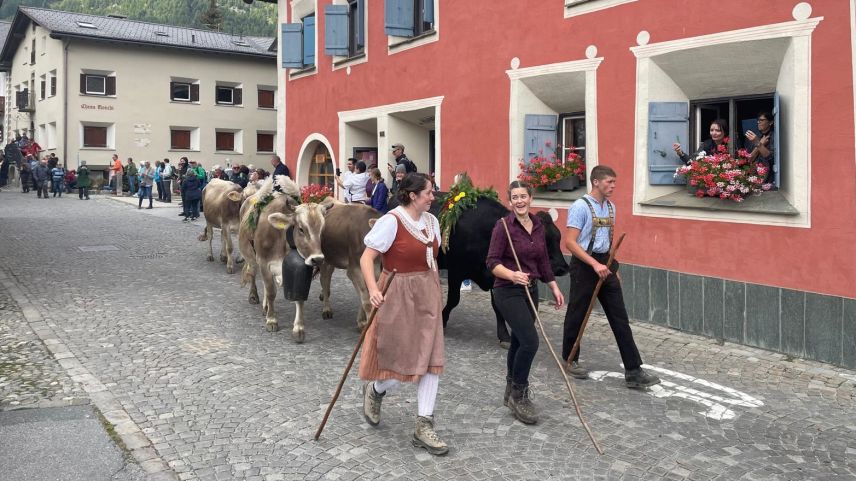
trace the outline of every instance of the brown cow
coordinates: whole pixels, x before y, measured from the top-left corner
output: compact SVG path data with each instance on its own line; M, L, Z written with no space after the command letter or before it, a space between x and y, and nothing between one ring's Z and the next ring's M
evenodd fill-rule
M361 302L361 309L358 310L356 322L358 329L363 330L367 321L367 314L371 307L368 292L360 268L359 261L365 248L364 238L381 214L372 208L362 204L340 204L328 211L321 241L324 262L320 268L322 292L320 298L323 304L322 318L327 319L332 318L333 313L330 301L330 288L332 275L335 269L344 269L358 294ZM294 320L302 331L303 318Z
M212 246L213 240L213 227L221 228L221 241L220 258L221 262L226 262L227 273L232 274L234 270L235 259L233 255L232 231L237 234L240 221L240 208L243 198L242 189L239 185L232 182L218 179L212 179L203 190L203 203L205 207L204 214L206 222L203 232L198 238L199 241L208 241L208 261L214 261Z
M289 249L285 232L289 226L294 226L294 238L295 246L307 265L318 266L322 264L324 257L321 251L321 235L325 222L324 215L328 207L334 203L332 199L325 204L308 203L299 205L292 197L297 191L296 185L285 176L277 176L276 182L286 194L273 191L273 182L267 181L262 185L257 193L247 199L241 209L242 213L239 234L239 246L245 260L241 285L250 284L249 303L258 303L259 299L255 281L256 268L261 271L264 290L262 305L265 316L267 329L272 332L279 328L275 313L274 302L276 295L276 286L282 284L282 263ZM262 200L272 194L272 199L256 214L255 204ZM292 333L298 342L302 342L304 335L295 328ZM252 214L257 216L255 229L250 225L249 218Z

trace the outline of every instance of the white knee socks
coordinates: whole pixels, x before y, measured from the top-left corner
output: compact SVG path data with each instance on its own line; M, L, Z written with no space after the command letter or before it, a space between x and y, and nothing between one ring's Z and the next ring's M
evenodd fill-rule
M392 392L398 388L400 384L399 380L393 379L386 380L380 380L374 382L374 389L378 394L382 394L388 391Z
M427 373L420 378L417 389L418 413L419 416L429 416L433 415L438 389L439 375ZM374 388L377 393L381 394L397 390L401 384L398 380L392 379L387 380L382 380L374 381Z
M418 416L432 416L438 391L439 375L427 373L420 378L417 390L418 412Z

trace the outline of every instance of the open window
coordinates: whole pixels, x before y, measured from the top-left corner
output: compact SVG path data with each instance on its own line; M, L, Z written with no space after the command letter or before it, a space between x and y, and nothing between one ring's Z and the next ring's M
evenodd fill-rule
M390 53L432 42L437 40L439 28L438 16L439 0L384 0L384 17L385 33L387 34Z
M333 4L325 6L325 54L333 56L335 63L362 56L365 52L365 0L349 0L345 4Z
M789 22L635 47L631 49L637 57L637 96L636 175L634 185L634 214L647 215L781 225L809 226L810 132L809 121L811 34L820 20L808 18ZM726 119L731 149L747 147L745 131L750 130L760 133L756 119L761 111L772 116L772 183L778 188L740 203L688 196L682 180L674 177L675 170L681 163L671 145L679 143L683 151L691 155L698 150L700 142L710 138L709 125L714 118Z
M89 72L84 71L80 76L80 94L98 96L116 96L116 76L111 74L93 71Z
M509 176L512 181L522 172L520 162L527 170L533 157L562 165L562 169L552 174L545 180L540 177L531 180L536 187L535 202L538 207L567 207L567 203L583 195L588 171L597 164L596 133L596 70L601 58L589 59L506 71L511 80L511 130L509 135L511 155ZM579 171L575 175L567 171ZM560 175L557 180L551 175Z
M314 69L315 65L315 13L313 12L301 17L300 22L282 24L281 39L282 37L282 68L297 69L290 74L294 76Z

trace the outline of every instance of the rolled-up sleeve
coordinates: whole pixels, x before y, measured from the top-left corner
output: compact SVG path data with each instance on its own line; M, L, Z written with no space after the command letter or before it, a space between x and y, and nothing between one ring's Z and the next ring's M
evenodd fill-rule
M503 257L507 248L508 241L503 228L501 224L502 220L500 218L496 223L492 232L488 254L486 258L486 266L491 273L497 265L502 264Z

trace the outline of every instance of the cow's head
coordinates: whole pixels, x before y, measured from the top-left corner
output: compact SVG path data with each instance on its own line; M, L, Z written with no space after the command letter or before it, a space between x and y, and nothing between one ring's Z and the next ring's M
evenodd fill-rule
M321 246L321 236L325 222L325 212L332 206L334 202L322 202L321 204L311 203L297 205L292 212L286 214L280 213L272 213L267 217L274 227L285 231L289 227L293 227L293 237L295 246L298 252L305 260L305 264L311 266L318 266L324 261L324 257Z
M561 251L561 233L548 213L540 211L536 214L543 225L545 235L546 245L551 266L554 276L563 276L569 273L569 267Z

